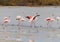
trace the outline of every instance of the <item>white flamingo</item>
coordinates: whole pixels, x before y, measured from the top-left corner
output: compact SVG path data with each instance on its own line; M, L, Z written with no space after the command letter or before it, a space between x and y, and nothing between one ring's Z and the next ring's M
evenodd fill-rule
M5 25L4 30L6 26L7 28L7 26L10 21L10 16L6 17L4 17L3 23L4 27Z
M59 15L58 17L55 17L55 19L57 22L58 25L58 22L60 19Z
M31 26L35 27L35 20L36 20L38 16L41 16L37 14L34 16L27 16L25 17L29 19L29 22L31 22L31 25L29 26L33 27ZM32 26L32 24L33 24L33 25Z
M19 16L18 17L17 15L16 20L18 20L18 30L20 30L20 22L22 22L26 21L23 17Z
M60 17L58 16L54 16L56 15L52 14L53 17L57 22L58 25L58 21L60 20Z
M50 27L51 27L50 22L54 22L56 20L53 18L48 17L47 19L46 17L47 24L47 28Z

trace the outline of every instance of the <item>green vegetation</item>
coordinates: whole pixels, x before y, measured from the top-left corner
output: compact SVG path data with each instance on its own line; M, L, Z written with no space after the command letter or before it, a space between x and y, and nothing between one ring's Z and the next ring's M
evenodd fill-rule
M0 0L0 5L3 6L60 6L60 0Z

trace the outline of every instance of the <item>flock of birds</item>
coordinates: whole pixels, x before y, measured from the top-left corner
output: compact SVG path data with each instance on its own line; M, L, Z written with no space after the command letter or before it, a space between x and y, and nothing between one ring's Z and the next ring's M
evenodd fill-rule
M37 12L35 16L25 16L27 17L23 18L22 16L16 16L16 21L17 19L18 23L17 25L19 29L20 27L20 22L23 22L27 20L25 18L26 18L30 21L27 21L31 23L30 27L31 26L32 28L32 23L35 28L35 20L36 20L38 16L40 16ZM12 16L6 16L8 17L4 17L3 21L3 25L5 25L5 28L7 26L10 21L11 23L10 17Z
M20 29L20 24L21 20L23 22L27 20L25 18L27 18L31 24L30 25L32 28L32 23L35 28L35 20L38 19L36 18L40 16L37 12L35 16L26 16L24 19L22 16L17 16L16 19L18 22L18 29ZM47 29L49 25L50 27L50 22L52 22L57 21L57 23L60 19L59 15L58 17L52 17L54 18L48 17L46 18L47 24ZM4 17L3 22L3 24L6 28L8 24L11 20L10 19L10 17L12 16L6 16L8 17ZM29 40L29 42L35 42L33 40ZM18 38L18 40L19 40L19 39Z
M23 18L22 16L17 16L16 19L18 22L18 27L20 30L20 24L21 20L23 22L27 20L25 18L27 18L28 19L30 23L30 27L34 27L35 29L36 23L35 25L36 22L34 21L38 19L36 18L40 16L37 12L35 16L25 16L27 17ZM60 20L60 17L58 16L56 17L52 17L54 18L48 17L45 19L47 22L47 29L50 25L50 22L58 21L57 22ZM10 18L12 16L6 16L8 17L4 17L3 21L3 25L6 25L4 26L9 25L7 24L11 21ZM32 26L32 24L33 24L33 25Z
M41 15L37 14L34 16L27 16L24 18L23 17L19 16L16 17L16 19L18 22L18 30L20 30L20 24L21 20L23 22L27 20L25 19L26 17L27 18L31 24L31 28L33 23L34 28L35 26L35 20L36 20L38 16L39 16ZM4 27L4 30L7 30L5 28L6 28L8 24L11 20L10 19L11 16L6 16L8 17L4 17L3 22L3 24L2 24ZM35 42L35 41L30 39L28 42ZM17 41L21 41L21 39L17 39Z

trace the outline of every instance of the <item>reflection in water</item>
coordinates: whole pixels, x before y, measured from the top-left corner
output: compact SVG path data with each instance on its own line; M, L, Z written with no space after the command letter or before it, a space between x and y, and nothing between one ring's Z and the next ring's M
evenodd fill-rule
M0 40L2 40L4 42L5 39L5 41L9 41L13 42L11 41L15 42L13 41L18 42L16 41L23 42L28 42L29 41L30 42L35 42L33 41L37 42L38 42L42 41L39 39L45 40L45 39L49 40L53 40L54 38L54 40L60 38L60 31L59 33L60 29L52 28L49 29L45 28L41 27L43 28L35 28L25 27L21 27L20 31L18 31L18 27L16 26L8 26L5 32L2 26L0 26ZM37 31L38 29L38 33ZM7 36L7 37L6 38L6 36ZM32 40L32 41L31 41L31 40Z

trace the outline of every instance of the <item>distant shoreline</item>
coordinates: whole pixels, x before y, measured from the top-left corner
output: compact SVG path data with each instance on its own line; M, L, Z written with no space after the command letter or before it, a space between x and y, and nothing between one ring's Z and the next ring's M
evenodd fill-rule
M60 6L0 6L1 7L60 7Z

